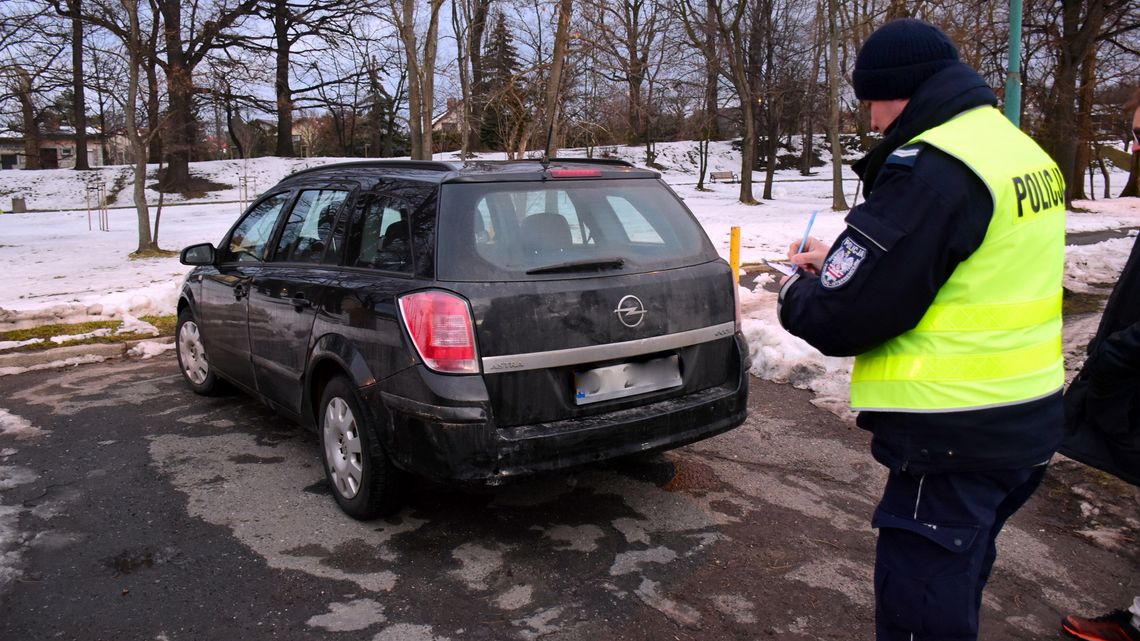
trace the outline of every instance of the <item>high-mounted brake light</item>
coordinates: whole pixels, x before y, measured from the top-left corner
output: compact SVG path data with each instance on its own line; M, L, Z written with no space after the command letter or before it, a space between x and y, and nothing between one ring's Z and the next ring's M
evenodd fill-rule
M427 367L437 372L464 374L479 372L478 356L474 340L472 314L467 302L456 295L438 290L430 290L406 295L398 299L403 323L419 355Z
M602 177L602 171L595 169L553 169L549 171L551 178L571 178L594 177Z

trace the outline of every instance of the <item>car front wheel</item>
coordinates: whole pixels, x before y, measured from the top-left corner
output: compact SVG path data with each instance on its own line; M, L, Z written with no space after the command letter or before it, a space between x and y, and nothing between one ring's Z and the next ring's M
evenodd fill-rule
M176 333L178 363L184 379L196 394L207 395L214 393L219 388L219 382L210 365L202 339L199 327L190 310L187 308L178 313Z
M355 389L347 378L337 375L325 388L320 405L319 428L322 456L327 477L337 503L345 513L358 520L365 520L392 513L400 507L401 493L401 474L392 464L381 446L368 417L362 410Z

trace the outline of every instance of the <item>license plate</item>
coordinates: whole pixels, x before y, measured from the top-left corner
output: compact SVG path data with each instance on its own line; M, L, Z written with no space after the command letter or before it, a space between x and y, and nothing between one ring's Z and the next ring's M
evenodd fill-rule
M575 372L575 403L581 405L646 393L680 386L683 382L679 372L679 360L677 354L644 362L618 364Z

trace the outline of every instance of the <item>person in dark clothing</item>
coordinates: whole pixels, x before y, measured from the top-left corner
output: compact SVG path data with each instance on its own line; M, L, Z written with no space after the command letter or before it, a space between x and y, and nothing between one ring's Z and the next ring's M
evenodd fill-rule
M1006 521L1035 492L1062 435L1061 278L1064 261L1064 185L1056 166L1040 148L997 112L995 95L975 71L959 61L956 48L943 31L915 19L889 22L869 37L857 56L853 80L856 96L870 105L872 128L885 134L881 143L854 165L867 200L847 214L847 228L830 247L813 238L801 252L797 241L788 257L802 269L783 282L778 313L783 326L827 355L857 356L852 377L852 407L860 411L856 424L872 432L872 455L891 472L871 525L879 530L875 570L876 630L879 641L971 641L977 638L982 592L996 556L995 539Z
M1080 372L1070 385L1065 395L1066 435L1059 451L1066 456L1110 473L1136 486L1140 497L1140 242L1136 242L1110 296L1096 333L1087 348L1087 358ZM1140 596L1136 596L1129 610L1120 609L1095 619L1069 615L1062 622L1062 629L1071 636L1089 641L1140 641ZM1126 110L1132 113L1132 154L1140 153L1140 88L1137 88Z

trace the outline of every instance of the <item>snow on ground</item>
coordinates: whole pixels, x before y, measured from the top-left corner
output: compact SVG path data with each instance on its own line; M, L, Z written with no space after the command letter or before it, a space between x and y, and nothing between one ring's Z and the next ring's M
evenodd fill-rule
M84 208L85 184L81 173L66 170L4 171L0 195L21 195L34 213L0 215L0 261L5 277L0 283L0 326L13 327L47 323L174 313L182 279L188 270L175 257L135 260L126 258L138 245L135 212L128 208L109 210L109 232L101 232ZM777 171L772 200L751 206L738 203L739 184L709 184L710 191L696 191L696 143L658 143L656 161L665 179L692 210L722 255L728 258L730 227L741 226L741 259L746 265L783 257L789 244L800 239L811 212L819 212L811 234L829 241L844 229L844 213L831 211L830 165L816 168L814 176L804 177L795 170ZM755 291L741 288L745 333L749 341L756 376L815 390L817 403L839 413L845 412L850 359L828 358L780 328L775 315L776 295L761 287L772 278L766 274L759 277ZM246 176L251 197L295 170L340 159L295 159L265 158L244 161L218 161L193 164L193 174L225 186L190 204L169 198L162 212L159 245L175 249L199 242L217 242L240 215L241 178ZM1134 242L1131 237L1067 248L1066 288L1084 292L1092 285L1110 286L1116 279ZM1140 198L1081 201L1067 220L1071 233L1140 227ZM712 144L708 171L739 171L739 154L726 142ZM129 167L108 167L94 172L109 188L119 179L118 207L129 203ZM639 164L645 160L643 148L617 148L618 156ZM843 168L848 204L855 204L856 178L847 167ZM1111 185L1123 185L1127 174L1118 170L1111 177ZM754 194L762 194L763 173L757 173ZM562 156L585 155L581 150L566 150ZM501 154L484 154L481 159L503 158ZM443 154L436 159L455 159L455 154Z

